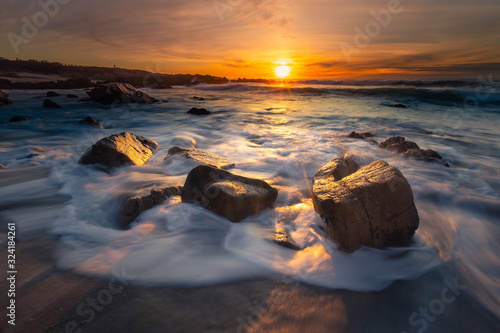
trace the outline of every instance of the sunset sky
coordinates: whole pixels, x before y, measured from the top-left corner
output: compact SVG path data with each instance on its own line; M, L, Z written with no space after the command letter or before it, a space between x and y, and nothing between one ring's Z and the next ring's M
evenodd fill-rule
M52 16L46 15L48 23L44 25L41 5L38 0L3 0L0 12L0 56L12 59L44 59L66 63L133 68L165 73L193 73L220 75L230 78L245 77L249 78L274 77L276 67L283 64L291 67L291 78L335 78L361 76L410 78L421 77L473 77L492 74L495 79L500 75L500 0L402 0L398 5L398 0L170 0L163 1L153 0L59 0L57 12L51 5ZM23 26L27 20L32 23L36 17L41 28L30 36L23 35ZM18 53L14 51L11 40L17 41ZM57 0L41 0L40 3L52 3Z

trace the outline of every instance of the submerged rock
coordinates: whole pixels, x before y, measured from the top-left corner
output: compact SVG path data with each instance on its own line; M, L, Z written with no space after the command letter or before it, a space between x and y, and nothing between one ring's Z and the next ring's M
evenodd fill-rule
M198 115L208 115L212 113L204 108L193 108L186 112L191 114Z
M127 132L123 132L119 134L115 134L100 140L93 145L83 154L78 162L80 164L94 164L98 163L108 167L117 167L126 164L141 165L148 161L157 149L158 145L154 140Z
M383 161L376 161L339 180L337 178L345 173L339 173L339 176L327 173L315 175L313 187L313 201L315 210L325 219L327 235L339 244L339 249L350 252L354 251L363 246L368 246L378 248L385 246L398 245L404 244L410 241L419 224L419 219L410 185L400 171Z
M407 108L407 106L403 104L399 103L395 103L397 104L392 104L388 105L391 107L400 108Z
M173 157L180 157L191 161L199 165L206 165L222 169L227 169L234 168L235 164L225 158L215 154L194 148L190 149L178 147L177 146L171 148L168 153L164 160L168 163L172 160Z
M200 101L204 101L205 99L206 98L195 96L193 96L193 99Z
M263 180L255 179L236 175L224 170L204 165L200 165L192 170L188 175L181 193L182 201L191 203L198 202L201 206L229 219L231 222L238 222L267 208L272 207L278 195L278 191Z
M358 133L354 131L349 134L348 133L348 137L358 139L364 139L368 137L372 137L373 136L370 132Z
M61 109L62 107L58 104L49 99L45 99L43 102L43 107L48 108L52 108Z
M87 93L92 100L92 101L101 103L102 104L109 104L132 103L142 103L151 104L157 102L157 100L149 95L138 90L130 84L124 83L107 83L94 88L90 91L87 91Z
M90 116L87 116L86 118L79 121L78 123L81 124L89 125L96 128L102 129L103 127L97 120Z
M9 98L8 100L9 95L2 90L0 90L0 106L11 104L12 104L12 102Z
M301 250L301 249L295 242L290 235L283 227L277 226L274 233L269 237L265 237L269 240L278 245L297 251Z
M55 97L62 96L58 93L53 91L49 91L46 93L46 97Z
M17 122L28 121L29 119L28 117L24 116L16 116L12 117L9 121L10 123Z
M405 157L413 158L421 160L430 161L434 161L443 159L441 155L435 151L430 149L426 150L420 149L409 149L402 155Z
M403 153L409 149L418 149L420 148L415 142L411 141L406 141L405 137L399 136L394 136L387 139L379 144L379 147L388 149L395 150L400 153Z
M155 187L143 190L132 195L125 200L119 212L118 223L121 227L125 228L139 216L144 211L152 208L163 203L168 197L180 194L182 187L180 186L172 186L170 187Z
M67 98L78 98L78 96L74 94L67 94Z
M449 163L441 161L442 157L440 154L433 150L429 149L425 150L420 148L416 143L411 141L406 141L405 137L399 136L393 136L379 144L379 147L384 148L396 150L398 153L402 153L405 158L411 158L428 162L437 162L449 167Z

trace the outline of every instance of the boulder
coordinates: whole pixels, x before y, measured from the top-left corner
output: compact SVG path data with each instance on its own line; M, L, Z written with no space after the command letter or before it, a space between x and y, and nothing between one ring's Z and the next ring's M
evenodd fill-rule
M385 246L408 244L419 224L419 219L410 185L400 171L380 159L339 180L334 175L324 174L315 176L312 196L315 209L324 219L326 224L326 232L329 237L338 243L339 249L350 252L354 251L364 246L379 248Z
M283 227L277 226L273 234L270 236L264 237L267 239L280 246L281 246L297 251L301 249L295 242L291 237L290 235Z
M45 99L43 102L43 107L48 108L54 108L61 109L62 107L58 104L49 99Z
M29 120L29 118L25 116L16 116L12 117L9 121L11 123L16 122L20 122Z
M53 91L49 91L46 93L46 97L55 97L62 96L58 93Z
M81 124L89 125L96 128L102 129L103 127L99 122L90 116L87 116L86 118L79 121L78 123Z
M193 108L186 112L191 114L198 115L208 115L212 113L204 108Z
M379 144L379 147L388 149L395 150L399 153L403 153L407 150L416 148L417 149L421 148L414 142L412 141L406 141L405 137L399 136L394 136L387 139Z
M103 138L90 147L81 157L78 162L80 164L94 164L98 163L108 167L117 167L126 164L141 165L148 161L157 149L158 145L154 140L123 131L122 133Z
M157 100L149 95L138 90L131 85L127 83L110 83L106 84L103 84L87 92L92 101L101 103L102 104L109 104L132 103L142 103L151 104L157 102Z
M313 183L317 180L326 179L330 179L330 177L332 181L337 181L355 172L359 169L359 165L356 163L352 157L346 154L343 158L337 158L332 160L325 165L317 171L313 177Z
M404 157L418 159L418 160L431 161L441 160L443 158L440 154L433 150L429 149L426 150L413 148L414 149L408 149L403 155Z
M364 139L368 137L372 137L373 136L370 132L358 133L354 131L349 134L348 133L348 137L358 139Z
M178 147L176 146L169 149L168 153L164 160L168 163L175 157L180 157L191 161L198 165L206 165L222 169L227 169L234 168L235 164L225 158L215 154L194 148L190 149Z
M278 191L263 180L249 178L233 174L224 170L204 165L201 165L191 170L188 175L181 193L182 201L192 203L198 202L201 206L229 219L232 222L238 222L267 208L272 207L278 195Z
M12 102L9 98L8 100L9 95L2 90L0 90L0 106L11 104L12 104Z
M179 195L182 188L181 186L174 186L170 187L154 187L137 192L125 199L119 213L118 223L121 227L125 228L139 216L144 211L152 208L163 203L169 196Z

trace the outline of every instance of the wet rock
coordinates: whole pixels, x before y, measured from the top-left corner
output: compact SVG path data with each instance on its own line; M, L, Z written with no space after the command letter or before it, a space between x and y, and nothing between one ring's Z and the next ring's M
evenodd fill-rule
M102 129L103 127L99 122L92 117L91 116L87 116L86 118L79 121L78 123L81 124L89 125L96 128Z
M23 116L15 116L11 118L10 118L9 122L11 123L15 122L19 122L28 121L29 119L29 117Z
M335 176L326 174L322 177L316 176L313 185L313 201L315 209L325 220L327 235L339 244L339 249L350 252L354 251L363 246L368 246L378 248L385 246L400 245L410 241L419 224L419 219L410 185L400 171L383 161L376 161L337 181Z
M2 90L0 90L0 106L11 104L12 104L12 102L9 98L8 100L9 95Z
M190 149L178 147L177 146L171 148L168 152L167 156L164 160L168 163L175 157L181 157L191 161L198 165L206 165L222 169L227 169L234 168L235 164L225 158L215 154L194 148Z
M204 108L193 108L186 112L191 114L198 115L208 115L212 113Z
M302 249L295 243L295 242L291 237L289 233L283 228L278 226L275 230L274 234L271 236L273 237L267 238L276 244L293 250L298 251Z
M167 199L172 196L180 194L182 187L180 186L172 186L170 187L154 187L137 192L125 199L119 213L118 223L122 228L126 228L131 223L144 211L152 208L163 203Z
M158 145L154 140L123 131L122 133L109 136L100 140L93 145L83 154L78 162L80 164L101 164L108 167L117 167L125 164L140 165L146 163L156 150Z
M188 175L181 193L182 201L194 203L197 202L203 207L225 217L233 222L238 222L267 208L272 207L278 195L278 191L263 180L255 179L236 175L224 170L215 168L208 166L202 165L192 169Z
M138 90L131 85L127 83L109 83L107 84L103 84L87 92L92 101L104 104L138 103L152 104L158 101L149 95Z
M348 137L358 139L364 139L368 137L372 137L373 136L370 132L358 133L354 131L349 134L348 133Z
M61 109L62 107L58 104L49 99L45 99L43 102L43 107L48 108L52 108Z
M67 98L78 98L78 96L74 94L67 94Z
M430 149L426 150L421 149L417 149L413 148L415 149L408 149L403 155L404 157L418 159L418 160L431 161L441 160L443 158L440 154L435 151Z
M46 93L46 97L55 97L62 96L58 93L53 91L49 91Z
M4 168L6 166L0 163L0 169Z
M399 136L394 136L387 139L381 143L380 142L379 147L388 149L395 150L399 153L404 153L406 150L411 149L418 149L420 148L415 142L411 141L406 141L405 137Z
M317 171L313 177L313 184L316 180L327 179L331 179L332 181L336 181L340 180L345 177L346 177L355 172L359 169L359 165L355 162L353 158L346 154L343 158L337 158L332 160L325 165Z
M206 99L202 97L193 96L193 99L201 101L204 101Z
M401 108L407 108L407 106L403 104L399 103L395 104L391 104L389 105L390 107Z

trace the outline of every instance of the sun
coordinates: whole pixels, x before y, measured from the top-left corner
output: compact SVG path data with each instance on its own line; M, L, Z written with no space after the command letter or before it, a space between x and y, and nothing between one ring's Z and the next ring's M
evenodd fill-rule
M282 78L288 77L291 71L291 67L286 65L280 65L275 68L275 73L277 77Z

